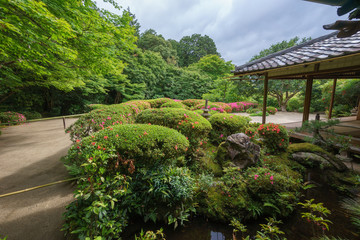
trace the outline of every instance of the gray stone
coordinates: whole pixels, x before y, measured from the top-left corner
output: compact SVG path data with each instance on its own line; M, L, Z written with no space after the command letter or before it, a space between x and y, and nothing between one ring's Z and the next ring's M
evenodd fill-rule
M260 157L260 146L255 144L251 142L249 137L243 133L236 133L238 134L233 134L227 137L226 141L220 145L218 150L217 159L222 166L236 166L241 168L245 168L254 165L259 161Z

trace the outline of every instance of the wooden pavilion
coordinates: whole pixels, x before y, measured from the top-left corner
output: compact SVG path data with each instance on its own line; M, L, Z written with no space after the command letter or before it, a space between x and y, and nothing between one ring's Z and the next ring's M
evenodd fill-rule
M238 80L245 79L244 76L251 76L250 79L264 79L264 91L263 110L265 110L267 105L268 87L268 83L269 79L283 80L300 79L306 79L306 86L303 117L303 122L309 120L309 115L313 81L315 79L334 79L333 91L329 109L329 119L331 116L337 79L349 79L360 78L360 32L345 38L336 38L337 32L329 34L293 47L267 56L235 68L233 80ZM262 122L266 123L266 111L263 111ZM359 109L356 119L360 121L360 111ZM360 102L358 108L360 109Z
M263 106L262 123L266 123L266 111L268 91L268 83L269 79L281 80L302 79L306 80L306 86L303 116L302 122L309 120L309 116L313 82L314 79L334 79L332 92L332 96L329 108L329 120L331 117L334 101L335 93L337 79L353 79L360 78L360 32L345 38L337 38L338 31L332 33L293 47L267 56L235 68L234 75L231 80L239 80L260 79L264 80L264 91ZM352 118L355 125L353 132L360 132L360 103L359 101L357 116ZM357 147L360 152L360 139L357 135L352 142L358 142Z

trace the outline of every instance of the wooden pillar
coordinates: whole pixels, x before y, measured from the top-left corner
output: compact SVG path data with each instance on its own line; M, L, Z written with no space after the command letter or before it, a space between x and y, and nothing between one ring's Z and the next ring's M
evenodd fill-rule
M312 89L313 81L313 77L311 76L307 76L306 88L305 97L304 107L303 114L303 120L302 122L308 121L309 119L310 107L311 101Z
M329 108L328 119L331 119L332 115L332 111L334 102L335 94L337 79L335 78L333 82L333 86L332 91L331 100Z
M356 120L360 120L360 100L358 106L358 111Z
M266 110L267 104L268 88L268 73L265 73L264 86L264 90L263 105L262 122L262 124L265 124L266 122Z

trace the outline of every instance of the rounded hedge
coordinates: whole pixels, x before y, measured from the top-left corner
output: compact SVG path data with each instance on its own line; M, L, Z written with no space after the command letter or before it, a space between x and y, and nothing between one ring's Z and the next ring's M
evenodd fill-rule
M68 128L67 127L66 132L70 133L71 140L74 141L88 136L98 131L107 128L105 127L121 124L128 124L134 122L134 115L133 110L131 106L123 105L121 106L111 107L107 107L103 109L97 109L83 115L74 123Z
M136 117L136 123L147 123L159 125L164 126L175 129L187 137L191 145L188 152L193 152L200 145L202 145L202 140L206 139L211 129L211 125L208 120L207 120L200 115L194 112L185 109L173 108L163 108L159 109L149 109L142 112Z
M267 113L271 114L272 115L276 114L277 110L278 112L277 108L273 107L267 107L266 109Z
M121 170L121 164L128 160L132 160L135 167L146 167L150 168L160 164L167 166L171 165L175 159L184 155L189 147L189 142L184 136L175 130L160 126L144 124L126 124L109 127L101 131L94 133L94 135L85 138L81 141L78 139L69 151L68 160L79 166L85 163L97 163L97 169L104 168L102 171Z
M231 114L223 113L219 113L212 115L209 119L210 124L211 122L212 128L212 129L210 133L210 140L214 143L218 144L225 140L229 135L237 133L244 132L250 121L250 118Z
M188 107L180 102L178 102L172 101L174 102L168 101L170 102L167 102L162 105L161 104L161 108L177 108L188 109Z
M175 101L169 98L159 98L157 99L146 100L150 103L152 109L153 108L160 108L162 104L163 105L164 103L171 102Z
M185 99L187 100L183 100L182 103L191 108L191 107L195 107L193 106L200 104L205 104L205 100L201 99Z

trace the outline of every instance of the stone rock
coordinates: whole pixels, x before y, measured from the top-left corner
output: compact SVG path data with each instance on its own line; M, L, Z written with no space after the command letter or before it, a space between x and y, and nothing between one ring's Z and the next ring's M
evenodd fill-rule
M241 168L245 168L254 165L259 161L260 157L260 146L255 144L251 142L249 137L243 133L236 133L238 134L233 134L227 137L226 141L219 146L217 154L217 159L219 163L223 166L236 166Z
M332 166L338 171L342 172L348 170L348 169L344 163L338 159L328 154L321 152L296 152L291 154L291 158L303 165L310 166L308 167L313 167L320 166L321 163L324 166Z

